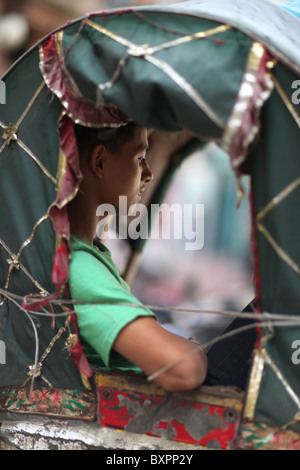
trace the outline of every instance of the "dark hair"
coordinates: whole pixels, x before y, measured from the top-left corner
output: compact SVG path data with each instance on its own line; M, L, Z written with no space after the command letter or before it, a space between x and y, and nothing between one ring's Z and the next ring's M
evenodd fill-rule
M125 144L133 139L135 130L139 125L132 121L131 120L128 124L113 128L108 127L102 128L96 128L88 127L76 124L75 127L75 132L79 153L80 156L88 154L89 155L94 147L101 144L105 146L111 153L117 153Z

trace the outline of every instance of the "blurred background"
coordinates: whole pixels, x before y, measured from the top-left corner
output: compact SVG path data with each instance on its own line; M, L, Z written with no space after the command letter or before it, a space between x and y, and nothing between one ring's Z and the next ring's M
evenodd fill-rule
M131 286L134 294L146 305L155 306L155 311L160 321L167 329L185 337L193 337L203 344L218 335L232 320L221 313L225 311L240 312L253 300L251 240L251 223L249 201L250 180L247 176L243 177L242 182L245 193L240 205L237 209L237 188L236 179L231 170L228 156L215 144L211 143L202 149L193 153L182 163L174 177L164 200L170 207L175 204L181 205L183 213L185 204L189 204L195 217L195 204L204 204L204 243L201 249L188 251L185 246L189 238L175 239L175 224L181 224L183 220L175 220L171 226L171 239L156 239L150 236L145 245L140 257L136 276ZM123 240L108 240L106 244L112 251L121 273L125 266L128 255L128 248ZM195 220L184 220L195 231Z
M140 6L154 4L173 4L178 3L182 0L77 0L0 0L0 75L1 77L14 60L40 39L56 28L64 24L68 21L81 16L89 12L105 9L133 6ZM272 0L278 3L280 0Z
M193 336L201 342L207 341L221 331L230 320L219 314L189 313L190 309L203 311L242 310L254 297L252 282L252 263L250 246L251 232L250 214L248 197L249 182L246 177L243 182L245 195L239 209L236 208L237 200L236 181L231 171L228 157L215 144L209 144L202 150L194 153L181 165L166 196L167 204L204 204L204 247L197 251L187 251L184 244L186 240L149 240L141 256L136 278L132 285L132 290L144 303L163 307L156 310L160 320L168 328L186 337ZM121 0L0 0L0 77L16 59L38 41L56 28L89 12L119 7L179 3L179 1ZM108 240L108 244L121 271L124 267L128 254L128 248L125 242L118 240Z
M68 21L79 17L89 12L97 11L105 9L116 8L130 6L139 6L153 4L164 4L177 3L177 0L168 1L152 0L61 0L0 0L0 77L15 60L15 59L40 39L56 28L64 24Z

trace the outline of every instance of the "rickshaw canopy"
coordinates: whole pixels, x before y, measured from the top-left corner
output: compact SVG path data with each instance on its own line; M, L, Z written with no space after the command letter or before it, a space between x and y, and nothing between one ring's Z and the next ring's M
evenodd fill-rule
M0 263L1 304L0 311L0 337L6 346L6 365L1 365L0 387L15 387L39 383L67 389L86 389L82 377L90 377L91 372L78 343L69 344L67 340L76 336L76 326L66 318L70 304L55 302L68 299L67 286L70 251L70 231L66 207L77 192L81 177L74 131L74 123L95 127L124 125L130 118L144 126L165 132L187 131L201 142L216 141L227 153L238 179L243 173L251 174L252 190L253 234L252 238L258 326L256 347L247 395L246 410L248 418L281 426L296 422L300 411L299 365L291 360L293 343L300 339L299 317L300 309L300 254L299 243L300 223L298 212L300 193L300 119L297 93L300 77L300 35L299 20L277 5L265 0L228 0L198 0L163 6L150 6L95 12L73 21L50 34L19 59L3 77L6 87L6 105L0 105L0 125L2 129L0 148L0 190L1 194ZM265 312L282 316L282 326L264 318Z

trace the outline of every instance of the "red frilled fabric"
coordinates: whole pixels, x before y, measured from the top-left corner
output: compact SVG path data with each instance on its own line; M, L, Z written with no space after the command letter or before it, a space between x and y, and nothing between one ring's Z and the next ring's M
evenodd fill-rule
M59 189L57 198L50 211L50 215L53 221L56 234L60 237L61 243L54 256L52 280L56 288L56 292L59 293L67 280L69 272L69 251L70 229L67 211L67 203L74 194L76 188L82 177L79 161L74 129L74 123L96 127L107 127L123 125L128 122L128 117L115 107L110 105L99 108L88 102L80 95L70 88L66 74L63 69L65 56L68 52L68 49L62 59L58 52L54 33L41 44L42 51L40 64L40 68L47 86L59 99L62 105L62 113L58 128L59 132L60 148L66 158L67 164L63 180Z
M242 168L246 160L250 145L253 143L259 131L260 125L260 113L263 105L274 87L269 75L268 64L274 59L269 52L265 50L260 59L259 65L256 71L250 70L245 73L253 75L251 82L247 83L243 83L238 96L236 105L233 110L233 114L232 119L237 121L235 124L235 129L228 144L226 146L226 151L230 157L233 170L235 171L238 177L242 172ZM236 108L241 104L247 108L241 110ZM245 85L251 87L251 90L245 90ZM237 117L235 114L237 111Z
M55 34L53 34L41 44L40 68L47 87L57 96L61 103L62 110L58 126L58 131L60 146L60 151L65 155L66 163L63 176L55 202L50 206L50 216L53 222L55 232L60 240L60 244L56 250L53 258L52 281L55 286L55 293L50 298L38 298L24 299L24 307L37 310L59 296L66 285L69 274L70 246L70 227L67 210L67 204L75 195L82 176L79 164L79 158L75 135L74 124L78 123L92 127L106 127L125 125L129 119L114 106L106 106L98 108L92 104L86 102L82 96L76 96L70 88L62 66L64 61L60 57L56 47ZM92 372L79 341L71 347L70 353L73 361L81 373L90 379ZM76 318L72 315L73 330L77 331Z

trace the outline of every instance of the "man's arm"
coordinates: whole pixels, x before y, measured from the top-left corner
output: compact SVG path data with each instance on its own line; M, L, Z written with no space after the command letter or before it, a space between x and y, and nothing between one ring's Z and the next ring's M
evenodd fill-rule
M159 385L167 391L178 391L191 390L199 386L205 380L207 369L207 360L204 350L191 341L187 340L168 331L164 328L154 319L150 317L140 317L127 325L119 334L114 343L112 348L142 369L147 376L150 376L164 367L174 363L171 367L157 375L154 380Z

